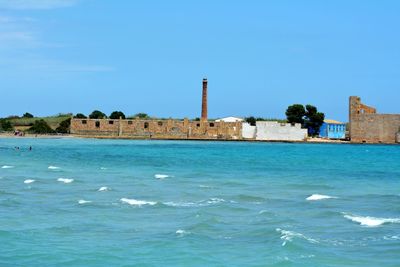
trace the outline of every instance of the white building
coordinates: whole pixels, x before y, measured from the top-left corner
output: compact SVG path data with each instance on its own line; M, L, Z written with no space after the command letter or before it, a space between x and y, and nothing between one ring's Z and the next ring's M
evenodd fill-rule
M286 123L282 123L275 121L257 121L256 126L252 126L247 123L242 123L242 137L246 139L252 139L266 141L302 141L306 140L307 136L307 129L302 129L299 123L294 124Z
M222 122L220 121L227 122L235 122L239 121L240 122L244 121L244 119L236 117L224 117L226 118L221 118L214 121L218 122Z

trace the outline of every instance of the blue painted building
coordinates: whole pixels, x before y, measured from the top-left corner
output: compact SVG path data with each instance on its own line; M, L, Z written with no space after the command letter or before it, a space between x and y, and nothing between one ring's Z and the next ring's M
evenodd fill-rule
M343 139L345 138L346 130L346 124L338 121L332 120L327 120L324 120L324 122L320 128L320 137L324 138L337 139Z

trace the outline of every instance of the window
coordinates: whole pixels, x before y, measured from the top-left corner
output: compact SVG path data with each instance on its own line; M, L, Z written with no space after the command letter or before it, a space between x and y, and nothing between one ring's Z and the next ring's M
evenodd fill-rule
M96 121L95 123L95 127L98 128L100 127L100 121Z
M214 123L210 123L210 125L209 123L210 127L214 127Z
M158 123L158 126L162 126L163 124L162 120L161 122L160 120Z
M144 123L144 128L147 129L149 127L149 123L147 122Z
M109 123L110 125L114 124L114 121L110 120Z
M132 121L128 121L128 125L132 125L133 122Z
M197 123L196 126L199 127L200 127L200 123Z
M87 124L87 120L82 120L82 124Z

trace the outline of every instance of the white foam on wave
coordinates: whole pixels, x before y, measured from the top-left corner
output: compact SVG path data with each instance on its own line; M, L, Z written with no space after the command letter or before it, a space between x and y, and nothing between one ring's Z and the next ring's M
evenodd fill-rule
M362 226L371 227L375 227L380 226L387 223L400 223L400 218L379 218L367 216L359 216L343 213L345 218L358 223Z
M79 204L85 204L90 203L93 201L89 201L81 199L81 200L78 201Z
M57 181L62 182L67 184L68 183L72 183L74 180L75 179L67 178L58 178Z
M220 198L211 198L206 202L209 204L217 204L223 202L225 202L225 200Z
M280 239L283 240L282 246L284 246L288 243L286 242L292 242L294 238L299 238L304 239L311 243L318 243L320 242L316 240L305 236L303 234L292 231L285 230L278 228L275 230L281 234L281 235Z
M156 174L153 176L157 179L164 179L170 177L169 175L163 174Z
M48 166L48 169L52 170L56 170L60 169L60 167L54 166Z
M213 205L221 203L226 202L224 199L218 198L210 198L210 199L198 201L199 202L163 202L164 205L175 207L201 207Z
M326 195L316 194L312 194L312 195L306 198L306 200L310 201L314 201L328 199L333 199L337 198L337 197Z
M0 168L5 169L9 169L14 168L14 166L6 165L5 165Z
M105 167L100 167L101 170L107 170L107 168Z
M198 207L199 205L199 203L191 202L163 202L164 205L175 207Z
M109 191L110 189L108 187L104 186L102 187L101 187L97 190L100 192L105 191Z
M140 200L124 198L121 198L120 201L124 203L126 203L130 205L136 206L140 206L139 207L143 205L153 205L157 204L157 202L149 201Z
M400 236L394 235L392 236L384 236L383 239L386 240L400 240Z
M178 229L176 232L176 234L180 236L180 237L190 234L190 233L191 232L180 229Z
M23 182L26 184L29 184L35 182L35 180L33 179L27 179Z

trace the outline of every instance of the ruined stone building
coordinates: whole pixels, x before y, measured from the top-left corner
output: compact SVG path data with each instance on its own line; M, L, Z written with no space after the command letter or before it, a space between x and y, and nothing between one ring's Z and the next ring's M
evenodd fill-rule
M399 137L400 127L400 114L378 114L375 108L365 105L361 101L360 97L355 96L351 96L349 100L349 131L351 142L360 143L399 143L400 141Z
M77 119L75 118L71 120L71 133L77 135L83 136L98 137L130 138L145 139L209 139L236 140L242 138L242 122L208 121L207 106L207 87L208 83L207 79L203 79L202 102L201 118L200 121L191 121L187 119L181 120L159 120L153 119L149 120L133 119Z

